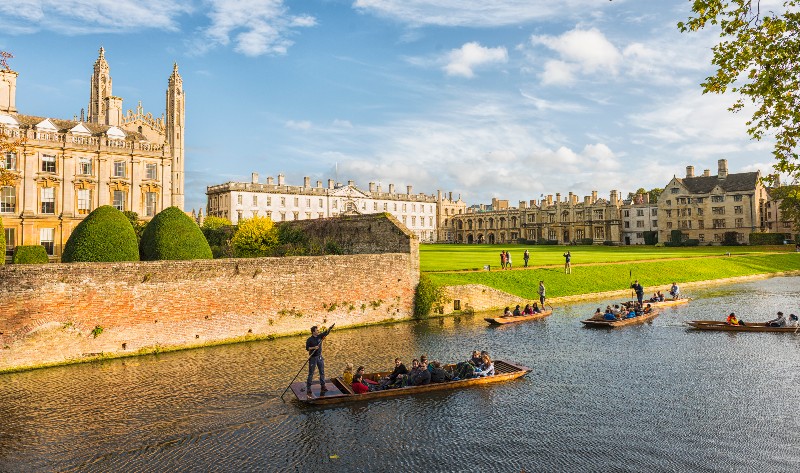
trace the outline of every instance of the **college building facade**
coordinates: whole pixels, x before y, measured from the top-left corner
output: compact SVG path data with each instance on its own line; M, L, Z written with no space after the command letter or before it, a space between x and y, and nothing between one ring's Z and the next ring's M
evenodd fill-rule
M6 243L5 256L10 257L16 245L43 245L54 262L59 259L64 245L75 227L86 215L99 206L112 205L121 211L134 211L147 220L166 207L175 206L184 209L184 138L185 98L181 77L175 64L168 80L166 95L166 113L159 118L144 112L140 102L135 111L122 112L122 99L113 95L110 69L101 47L91 75L90 95L87 113L69 120L27 115L18 112L15 99L18 73L10 70L0 70L0 134L19 145L0 156L0 166L3 170L3 180L0 184L0 214L5 230Z

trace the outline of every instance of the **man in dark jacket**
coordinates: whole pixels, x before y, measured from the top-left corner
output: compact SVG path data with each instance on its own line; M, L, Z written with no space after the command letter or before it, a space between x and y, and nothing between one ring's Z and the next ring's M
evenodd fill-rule
M631 288L635 291L639 305L641 306L643 301L644 291L644 289L642 285L640 285L637 279L631 286Z
M442 368L439 361L435 361L432 363L433 367L430 373L430 383L439 383L449 381L450 376L447 371Z

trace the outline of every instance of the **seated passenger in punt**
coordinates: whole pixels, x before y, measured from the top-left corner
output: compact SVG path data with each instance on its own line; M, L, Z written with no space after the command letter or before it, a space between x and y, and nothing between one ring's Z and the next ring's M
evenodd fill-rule
M434 361L431 363L432 369L429 376L431 376L430 381L432 383L439 383L448 381L452 380L452 375L445 370L441 365L440 361Z
M415 360L413 361L416 362L416 367L412 368L410 375L411 385L418 386L430 384L431 380L431 374L429 370L428 372L427 366L424 366Z
M602 320L606 319L604 317L605 313L599 308L597 308L590 320Z
M353 364L349 362L348 362L343 372L342 377L343 380L345 384L352 384L354 374L353 371Z
M370 391L369 387L363 382L363 376L357 372L354 376L351 385L352 388L355 394L364 394Z
M472 353L471 358L469 361L474 366L479 366L482 361L481 354L478 350L474 350Z
M650 304L646 304L646 305L642 311L643 314L650 314L652 311L653 310L651 305Z
M362 381L368 387L370 391L378 389L379 383L376 381L364 377L365 371L365 366L359 366L356 372L356 375L361 375ZM355 375L354 378L355 380Z
M513 315L509 307L506 307L503 314L503 317L510 317Z
M793 327L800 327L800 320L797 315L793 314L790 314L788 320L788 324L786 325Z
M727 317L726 320L726 324L731 325L740 325L744 326L745 324L743 321L739 320L735 314L735 313L731 312Z
M618 316L614 314L612 309L608 308L605 311L602 316L602 320L611 321L613 321L618 320Z
M537 314L542 312L542 309L539 308L537 303L535 301L532 306L532 310L534 314Z
M777 316L776 318L771 320L766 323L766 326L773 327L782 327L786 326L787 321L783 313L784 312L777 312Z
M520 305L516 305L516 306L513 312L513 316L521 316L522 314L521 310L520 309Z
M523 314L526 315L533 315L533 310L530 304L526 304L525 309L524 307Z
M474 375L477 377L491 376L495 374L495 368L493 363L488 353L484 352L482 354L482 364L475 370Z

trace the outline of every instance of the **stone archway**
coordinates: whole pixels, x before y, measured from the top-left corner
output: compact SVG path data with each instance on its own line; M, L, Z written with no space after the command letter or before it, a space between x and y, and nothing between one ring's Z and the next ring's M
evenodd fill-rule
M467 235L467 243L469 244L473 244L474 242L473 236L471 233Z
M491 244L495 244L495 236L493 233L489 233L488 236L488 243Z

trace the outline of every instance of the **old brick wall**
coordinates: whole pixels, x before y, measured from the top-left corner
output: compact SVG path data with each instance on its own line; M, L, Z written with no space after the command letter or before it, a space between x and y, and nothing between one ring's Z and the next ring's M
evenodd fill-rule
M60 362L100 354L131 353L143 349L191 346L251 336L277 335L305 331L313 324L343 326L412 317L414 290L419 279L417 241L409 237L388 218L357 218L355 226L361 237L353 237L353 241L387 238L393 235L394 246L373 247L377 251L393 250L385 253L329 256L122 263L89 263L34 265L7 265L0 268L0 370ZM341 222L335 231L348 234L343 228L353 223ZM102 333L92 334L95 327L102 327ZM402 253L402 235L408 240Z

